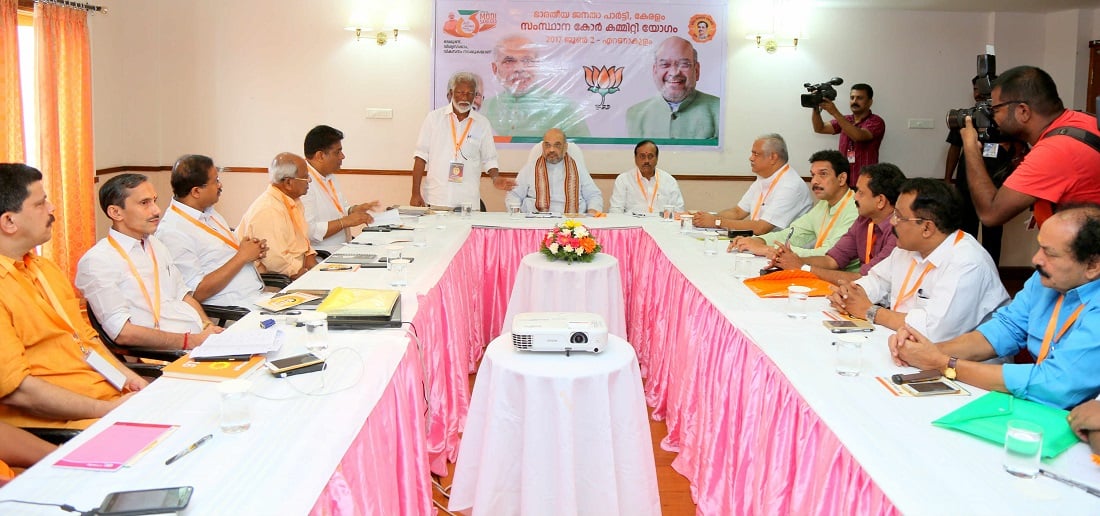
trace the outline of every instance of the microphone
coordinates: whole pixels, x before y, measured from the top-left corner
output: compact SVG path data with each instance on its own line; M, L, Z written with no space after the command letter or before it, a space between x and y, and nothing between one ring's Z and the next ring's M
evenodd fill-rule
M834 85L839 85L843 84L843 79L839 77L834 77L828 81L828 84Z

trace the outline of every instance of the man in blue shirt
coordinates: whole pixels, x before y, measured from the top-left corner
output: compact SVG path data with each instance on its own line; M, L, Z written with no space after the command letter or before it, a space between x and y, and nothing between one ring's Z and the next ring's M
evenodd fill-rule
M1037 271L1011 303L995 312L993 318L973 331L937 345L905 326L890 338L890 349L896 364L943 371L945 376L985 389L1006 392L1018 397L1061 408L1073 407L1100 394L1100 358L1100 305L1091 302L1100 296L1100 209L1100 205L1087 204L1063 208L1041 227L1038 237L1039 248L1032 260ZM1036 359L1036 364L982 364L982 360L1013 355L1026 348Z

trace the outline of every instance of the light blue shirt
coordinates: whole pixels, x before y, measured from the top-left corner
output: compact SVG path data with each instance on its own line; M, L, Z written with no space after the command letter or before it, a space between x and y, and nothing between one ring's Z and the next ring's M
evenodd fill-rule
M1045 360L1040 364L1004 364L1001 369L1005 386L1014 396L1061 408L1070 408L1095 397L1100 391L1100 306L1093 302L1100 294L1100 281L1093 281L1067 292L1056 322L1055 333L1081 304L1086 305L1075 322L1051 348ZM976 329L992 344L998 356L1011 356L1026 348L1035 357L1039 356L1044 335L1059 293L1042 285L1037 271L1028 280L1012 302L994 313L993 318Z

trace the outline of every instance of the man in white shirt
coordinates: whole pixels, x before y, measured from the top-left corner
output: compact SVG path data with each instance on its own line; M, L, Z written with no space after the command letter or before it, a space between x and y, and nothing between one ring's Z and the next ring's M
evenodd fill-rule
M994 310L1009 300L992 259L982 246L970 235L958 229L960 202L955 192L942 182L926 178L908 179L902 186L892 219L897 237L897 246L890 256L872 268L867 275L853 282L840 281L829 300L837 310L896 330L905 324L937 342L953 338L970 331L989 318Z
M86 252L78 263L75 285L82 293L107 335L121 345L168 349L189 349L199 345L212 333L218 333L222 330L210 322L198 301L192 297L167 247L153 236L161 219L155 188L144 175L127 173L111 178L99 190L99 205L111 220L112 226L107 236Z
M304 155L313 185L301 199L304 205L310 241L315 249L334 252L351 239L350 228L373 222L373 216L368 212L378 206L378 200L360 204L350 204L343 195L336 177L345 157L342 146L343 132L326 125L319 125L308 131L304 141Z
M597 214L603 210L603 194L595 184L585 167L571 158L567 151L566 135L559 129L554 128L546 132L543 139L543 154L533 162L528 162L517 176L517 184L506 196L506 203L518 205L524 213L538 212L548 212L570 214L588 213Z
M684 207L682 194L674 177L663 170L657 168L659 153L658 145L650 140L642 140L636 144L634 151L635 168L624 172L616 178L610 202L609 213L629 213L652 214L658 213L666 206L672 206L674 211L683 211Z
M720 212L716 215L704 212L695 212L693 223L698 227L719 227L732 230L750 230L757 236L789 225L792 221L810 210L814 200L809 189L798 173L788 163L787 145L781 136L773 133L760 136L754 141L750 156L750 168L758 176L736 206Z
M470 72L456 72L448 81L448 105L430 112L423 123L417 141L413 164L411 205L456 207L465 202L480 204L480 184L482 172L488 172L496 189L508 191L515 185L515 181L499 174L496 149L489 121L479 113L472 111L472 103L477 91L477 77Z
M186 155L179 158L173 166L171 180L174 197L156 231L156 236L169 250L186 286L199 303L223 306L250 306L263 295L264 285L252 262L266 256L266 241L255 238L248 238L238 241L225 220L214 208L223 193L218 170L210 157L199 155Z

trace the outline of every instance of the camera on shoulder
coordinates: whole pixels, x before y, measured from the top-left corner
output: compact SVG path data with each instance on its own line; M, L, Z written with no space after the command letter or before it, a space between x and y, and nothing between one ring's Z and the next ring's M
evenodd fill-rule
M807 108L816 108L826 99L831 101L835 101L838 94L834 86L843 84L843 78L835 77L827 81L819 84L803 83L809 93L801 95L801 106Z

